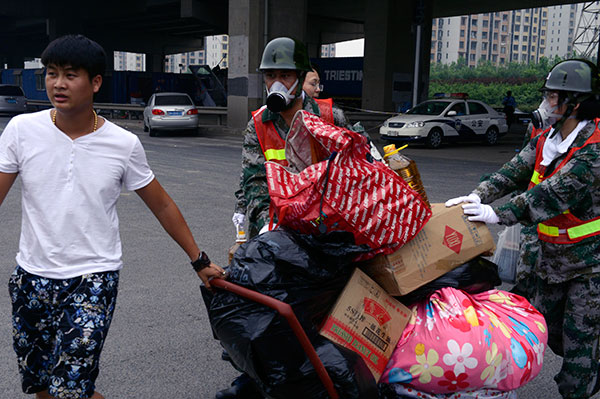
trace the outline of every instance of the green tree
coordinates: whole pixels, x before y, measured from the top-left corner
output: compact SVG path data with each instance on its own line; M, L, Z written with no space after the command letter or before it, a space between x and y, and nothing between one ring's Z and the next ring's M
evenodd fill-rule
M541 94L539 90L552 66L561 61L560 56L550 59L543 57L536 63L527 64L511 62L505 65L496 66L489 61L480 61L476 67L469 67L462 56L458 61L450 64L432 64L430 70L430 77L429 92L431 97L436 93L452 93L461 92L468 93L470 98L481 100L495 107L502 107L501 102L507 90L511 90L516 100L519 109L528 112L536 108L541 100Z

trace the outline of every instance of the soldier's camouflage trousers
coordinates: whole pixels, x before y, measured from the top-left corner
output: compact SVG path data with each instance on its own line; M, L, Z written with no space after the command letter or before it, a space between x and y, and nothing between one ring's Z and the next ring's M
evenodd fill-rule
M540 248L539 240L537 232L537 225L530 226L522 226L521 228L519 261L517 267L516 284L511 290L511 292L529 299L531 298L533 285L530 282L530 277L536 273L531 272L535 266Z
M549 284L532 273L528 280L532 282L530 302L545 316L549 331L549 339L548 344L555 354L563 357L562 370L554 377L563 398L590 398L600 387L598 379L600 369L599 365L600 357L599 351L600 323L600 273L583 275L569 281L557 284Z

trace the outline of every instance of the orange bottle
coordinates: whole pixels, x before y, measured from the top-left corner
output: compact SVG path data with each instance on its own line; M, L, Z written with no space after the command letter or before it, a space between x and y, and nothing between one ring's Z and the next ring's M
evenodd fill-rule
M399 153L400 150L404 149L406 145L396 150L395 144L391 144L384 147L384 159L390 168L396 172L409 186L417 192L428 206L430 206L416 163L411 159Z
M242 244L246 242L246 234L242 226L236 226L236 240L235 244L231 247L230 248L228 252L228 261L230 264L233 258L234 254L240 246Z

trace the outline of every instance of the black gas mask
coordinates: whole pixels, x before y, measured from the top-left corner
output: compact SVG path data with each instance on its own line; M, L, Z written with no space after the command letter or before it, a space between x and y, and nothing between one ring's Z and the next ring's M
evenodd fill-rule
M300 80L297 78L295 82L289 90L285 86L282 82L276 81L272 84L270 89L267 89L267 95L266 104L268 109L273 112L278 113L290 107L296 96L295 92Z

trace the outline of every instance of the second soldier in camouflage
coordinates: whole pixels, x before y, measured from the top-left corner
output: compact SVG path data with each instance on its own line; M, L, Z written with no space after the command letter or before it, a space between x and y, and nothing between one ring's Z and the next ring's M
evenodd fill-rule
M563 115L561 120L543 133L533 137L518 155L480 183L470 195L449 200L447 206L467 202L463 207L470 220L509 225L520 223L525 226L529 242L522 246L521 263L533 266L531 275L520 283L520 289L528 295L533 305L545 316L549 331L549 346L558 355L563 357L562 369L555 377L562 398L589 398L600 389L599 377L600 299L600 130L597 125L600 121L600 91L597 66L582 60L567 60L556 65L549 75L543 89L546 100L552 98L553 111ZM521 192L503 205L492 208L487 204L515 192Z

